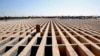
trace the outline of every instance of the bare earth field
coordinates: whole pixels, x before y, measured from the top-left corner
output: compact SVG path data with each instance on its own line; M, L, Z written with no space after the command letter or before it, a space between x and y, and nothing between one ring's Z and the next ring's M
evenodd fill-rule
M41 19L28 19L12 20L4 21L0 21L0 56L100 56L100 19L60 19L54 18L56 19L50 19L45 18Z

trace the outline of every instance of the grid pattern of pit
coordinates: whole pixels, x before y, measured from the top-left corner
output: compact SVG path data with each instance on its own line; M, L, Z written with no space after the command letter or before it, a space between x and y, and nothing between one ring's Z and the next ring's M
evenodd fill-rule
M0 56L100 56L100 22L99 24L100 20L98 19L87 19L83 20L77 19L62 19L64 20L58 19L30 19L24 20L24 19L22 20L10 20L6 22L4 21L0 21ZM37 24L40 25L40 32L36 32L37 28L36 26Z

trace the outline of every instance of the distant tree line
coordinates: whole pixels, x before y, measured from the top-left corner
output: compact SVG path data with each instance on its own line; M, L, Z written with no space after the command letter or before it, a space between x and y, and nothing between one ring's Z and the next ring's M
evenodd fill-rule
M62 16L59 18L64 19L97 19L99 17L97 16Z
M100 16L30 16L24 17L26 16L18 17L4 16L6 17L0 17L0 20L4 20L15 19L28 19L32 18L30 19L39 18L54 18L67 19L95 19L100 18Z

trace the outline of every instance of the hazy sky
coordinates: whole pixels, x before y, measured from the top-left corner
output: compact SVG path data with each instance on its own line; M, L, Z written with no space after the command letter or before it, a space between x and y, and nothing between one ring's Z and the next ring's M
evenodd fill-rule
M48 15L50 16L55 15L53 16L64 15L72 15L70 16L75 15L100 15L100 0L0 0L0 16L30 16L28 15L33 16L31 15L36 16L48 16Z

